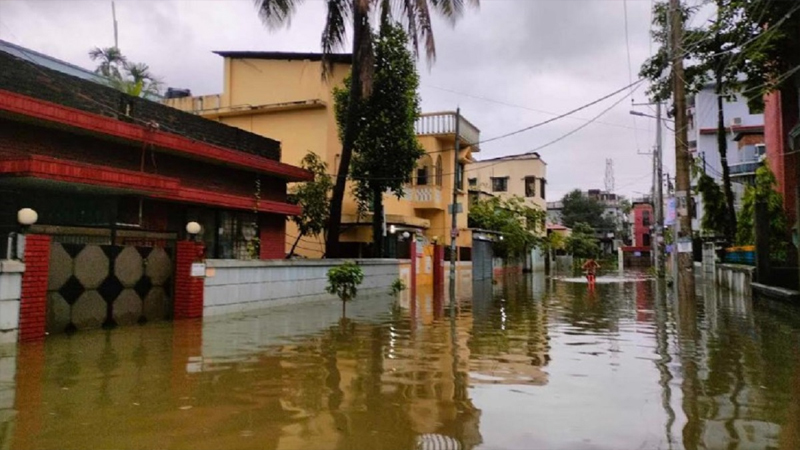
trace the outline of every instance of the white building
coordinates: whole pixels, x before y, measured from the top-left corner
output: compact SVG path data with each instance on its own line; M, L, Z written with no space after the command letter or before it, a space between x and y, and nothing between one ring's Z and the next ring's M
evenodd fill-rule
M764 115L749 109L746 99L739 94L733 101L723 101L723 107L727 141L727 158L730 169L736 210L740 208L745 185L752 181L760 157L765 154L764 137ZM704 169L706 173L722 185L722 168L717 142L717 124L718 110L714 84L708 84L697 94L688 98L688 139L689 149L698 165ZM695 217L692 222L692 230L699 230L703 214L702 200L697 195L693 195L697 206ZM692 186L696 186L697 179L693 179Z

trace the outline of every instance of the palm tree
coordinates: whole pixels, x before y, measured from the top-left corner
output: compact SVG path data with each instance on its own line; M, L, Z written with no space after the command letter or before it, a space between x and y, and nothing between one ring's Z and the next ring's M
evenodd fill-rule
M89 55L92 61L100 60L100 65L95 69L95 73L102 75L107 78L114 78L121 79L120 66L123 66L128 62L117 47L111 47L105 48L95 47L94 49L90 50Z
M370 94L374 67L373 31L370 25L370 14L377 11L384 20L398 14L407 31L417 57L420 41L424 43L425 53L429 63L435 59L435 49L430 10L434 11L453 23L462 15L466 3L477 6L480 0L327 0L327 16L321 39L324 77L331 73L333 65L330 56L345 43L348 19L353 30L352 49L352 75L348 116L343 136L341 158L330 206L330 220L326 240L326 257L341 257L339 242L343 198L355 140L357 136L358 118L353 109L362 99ZM291 17L301 0L254 0L260 18L267 27L276 28L289 24Z

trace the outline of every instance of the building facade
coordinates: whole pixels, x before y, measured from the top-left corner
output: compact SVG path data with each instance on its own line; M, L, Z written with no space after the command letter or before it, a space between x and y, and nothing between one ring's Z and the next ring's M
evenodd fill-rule
M651 240L651 234L652 228L655 224L654 213L652 203L647 199L637 199L632 202L631 219L630 221L632 229L631 234L632 246L635 247L649 250L653 244Z
M281 161L288 164L298 164L309 151L319 154L327 164L332 175L338 170L341 147L335 115L333 89L342 85L350 70L350 55L334 55L332 73L326 78L321 77L322 67L321 54L310 53L250 52L217 52L224 60L224 85L222 94L194 97L190 96L164 100L167 105L258 134L275 138L283 143ZM421 115L416 124L418 138L426 153L420 160L412 182L401 199L387 193L384 199L388 249L407 231L429 242L449 243L451 232L451 217L448 207L455 189L461 208L458 218L457 246L462 249L471 248L471 235L467 227L467 191L464 176L466 166L473 162L472 154L480 149L471 143L480 141L479 130L464 118L460 118L459 135L455 137L456 115L453 111ZM372 240L371 213L359 216L357 205L348 185L343 206L343 232L341 239L349 256L369 256L369 244ZM305 257L317 258L324 255L324 237L302 237L296 252ZM286 250L291 247L298 235L297 228L289 222L286 237ZM460 155L455 155L455 139L461 141Z
M528 206L544 211L547 209L546 194L547 179L546 174L546 164L537 153L500 157L475 162L467 171L467 178L470 191L505 198L518 197L523 199Z
M735 200L735 209L739 211L745 186L754 180L755 170L766 153L764 134L764 115L750 110L744 97L737 94L734 98L723 102L727 145L727 161L729 166ZM717 135L718 114L717 97L714 91L715 87L711 84L706 86L699 92L688 99L688 145L698 167L721 185L723 176L720 155L718 150ZM699 231L703 215L703 204L699 195L694 195L695 207L692 228ZM692 183L694 188L698 180L694 179Z
M596 230L603 252L609 254L615 251L620 245L624 244L630 240L630 217L627 200L623 196L613 193L598 189L592 189L581 192L583 196L596 200L604 206L603 217L607 218L611 226L609 229ZM562 213L564 205L561 201L547 203L547 213L548 223L554 224L563 225Z
M310 172L280 162L281 147L279 142L170 108L153 101L132 97L97 82L55 70L0 51L0 203L0 232L4 237L20 230L18 211L28 207L38 214L35 224L25 229L24 250L17 245L2 249L4 254L25 260L22 290L19 333L22 340L43 337L45 331L56 332L177 317L195 317L203 310L185 309L181 294L190 288L189 265L204 258L283 259L286 217L301 212L299 207L286 202L286 183L310 180ZM197 237L186 234L189 221L201 224ZM3 248L10 240L0 239Z

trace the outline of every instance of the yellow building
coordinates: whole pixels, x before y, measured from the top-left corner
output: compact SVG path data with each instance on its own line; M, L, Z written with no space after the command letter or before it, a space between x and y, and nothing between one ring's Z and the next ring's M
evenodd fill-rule
M282 147L281 162L297 165L310 150L318 154L328 163L330 174L335 175L338 168L341 149L334 107L333 88L342 84L350 69L350 55L333 55L333 72L326 78L322 78L321 53L239 52L216 52L224 58L224 84L222 94L166 99L167 105L281 141ZM419 162L412 185L408 187L402 200L387 194L385 200L387 230L393 230L400 239L405 231L415 232L426 241L450 242L451 217L447 207L452 201L454 182L458 184L458 202L463 205L458 218L458 247L471 247L471 235L467 228L467 191L464 178L465 165L473 163L472 154L479 149L469 143L479 142L479 130L464 118L460 118L459 131L461 149L456 166L455 144L456 115L453 111L422 115L415 126L421 144L427 153ZM358 217L356 204L348 186L343 207L343 241L350 256L360 256L365 244L372 241L371 216ZM299 255L315 258L324 255L324 237L301 239L296 251ZM286 233L287 253L298 234L296 226L289 222Z

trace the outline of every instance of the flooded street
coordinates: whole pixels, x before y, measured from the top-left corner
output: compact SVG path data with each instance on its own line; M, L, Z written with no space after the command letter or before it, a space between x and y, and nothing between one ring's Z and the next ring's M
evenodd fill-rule
M348 320L341 321L339 303L314 304L272 310L259 315L199 322L184 321L49 337L43 345L22 345L15 362L14 409L0 424L0 449L170 448L177 449L721 449L800 448L800 309L778 304L757 303L706 287L695 303L679 302L653 280L598 283L593 293L584 284L534 275L492 284L475 284L451 315L449 305L429 292L419 292L415 302L406 295L360 299L347 306Z

